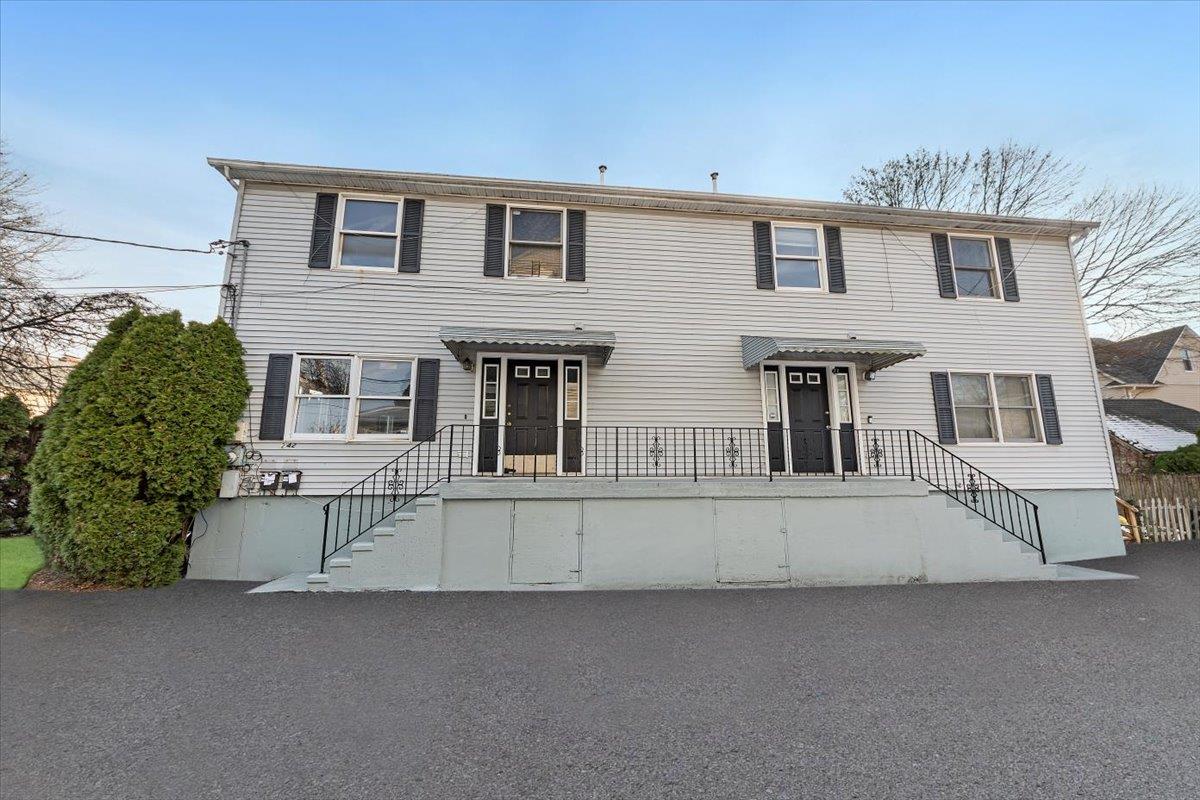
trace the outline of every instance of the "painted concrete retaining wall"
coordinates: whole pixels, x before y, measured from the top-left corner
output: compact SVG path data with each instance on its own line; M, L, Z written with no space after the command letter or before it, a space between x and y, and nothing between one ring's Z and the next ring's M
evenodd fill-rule
M1005 556L979 551L979 517L952 505L920 483L904 480L842 481L818 480L767 483L727 481L680 482L464 481L443 486L440 499L417 511L421 525L398 528L399 554L409 586L480 589L672 586L706 586L742 583L854 583L1006 577L979 573L975 560ZM320 550L323 498L269 497L218 501L198 518L189 563L190 578L266 580L292 573L316 571ZM1101 490L1058 490L1031 494L1040 507L1048 555L1053 562L1123 554L1124 550L1111 508L1111 494Z

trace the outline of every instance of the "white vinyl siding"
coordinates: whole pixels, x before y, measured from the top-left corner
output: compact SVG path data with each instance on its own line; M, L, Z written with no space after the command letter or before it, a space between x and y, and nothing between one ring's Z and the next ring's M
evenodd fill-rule
M238 329L254 391L249 404L252 429L257 432L267 354L286 352L397 352L442 360L437 425L475 422L477 376L462 369L436 337L439 326L585 328L616 332L617 345L607 367L589 361L584 415L588 425L716 425L758 427L764 423L760 371L741 368L740 334L920 340L928 355L881 371L873 382L856 382L861 424L919 430L936 439L929 372L964 369L1015 374L1051 373L1065 442L1055 447L962 447L960 455L1015 488L1111 488L1112 476L1090 354L1065 239L1010 235L1015 261L1020 264L1021 303L941 303L928 231L841 225L849 292L844 295L756 290L751 218L588 207L587 283L517 280L489 284L482 275L485 200L427 198L420 274L336 273L307 269L314 190L251 183L245 188L237 236L251 241ZM304 494L325 495L342 490L401 452L395 444L356 442L257 442L266 467L304 469Z

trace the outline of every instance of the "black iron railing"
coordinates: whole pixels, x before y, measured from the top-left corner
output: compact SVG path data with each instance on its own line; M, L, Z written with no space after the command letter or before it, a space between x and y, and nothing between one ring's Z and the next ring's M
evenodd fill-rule
M847 479L892 477L923 481L1037 550L1046 562L1036 504L917 431L906 429L861 428L855 429L701 426L511 426L447 425L427 440L415 444L324 506L325 521L320 568L324 569L327 559L444 482L467 476L538 479L559 477L621 479L640 478L681 479L819 477Z

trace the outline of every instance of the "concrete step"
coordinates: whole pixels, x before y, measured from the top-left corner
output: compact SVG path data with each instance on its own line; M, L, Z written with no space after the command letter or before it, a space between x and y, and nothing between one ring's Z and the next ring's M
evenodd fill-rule
M349 569L352 565L352 557L336 557L328 560L326 566L330 569Z
M373 541L359 541L353 543L351 546L351 553L366 552L372 552L375 548Z
M314 573L306 576L306 583L311 586L326 585L329 583L329 575L326 573Z

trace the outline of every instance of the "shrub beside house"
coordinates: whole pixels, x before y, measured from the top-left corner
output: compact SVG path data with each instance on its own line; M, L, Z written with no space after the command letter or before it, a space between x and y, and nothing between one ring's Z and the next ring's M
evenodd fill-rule
M45 431L32 465L31 522L51 565L82 581L128 586L150 586L170 584L181 575L185 556L185 535L192 516L216 496L226 458L225 449L249 391L237 339L225 322L183 324L178 313L146 316L134 310L113 321L108 333L70 375L57 405L47 416Z

